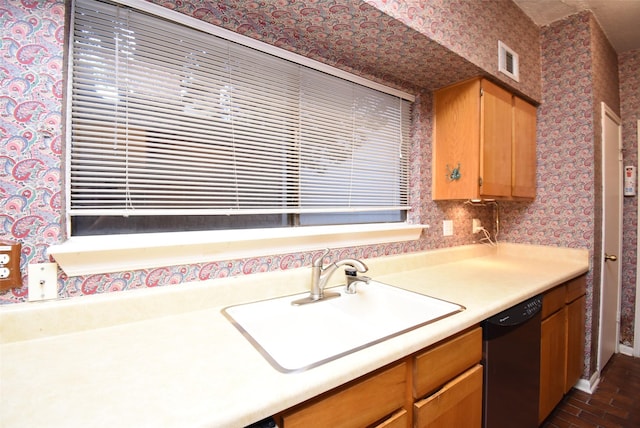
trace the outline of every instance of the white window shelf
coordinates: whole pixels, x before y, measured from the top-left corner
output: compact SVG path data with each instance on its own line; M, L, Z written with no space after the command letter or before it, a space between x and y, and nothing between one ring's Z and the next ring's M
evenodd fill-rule
M404 223L373 224L237 230L184 232L73 237L61 244L50 246L48 252L69 277L77 276L218 261L317 250L324 248L337 248L417 240L426 225L412 225Z

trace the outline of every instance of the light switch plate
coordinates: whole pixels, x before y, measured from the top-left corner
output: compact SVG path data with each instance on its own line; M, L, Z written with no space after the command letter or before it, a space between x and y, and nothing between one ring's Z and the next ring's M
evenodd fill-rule
M57 263L41 263L37 264L28 264L28 301L34 301L55 299L58 297L57 276Z

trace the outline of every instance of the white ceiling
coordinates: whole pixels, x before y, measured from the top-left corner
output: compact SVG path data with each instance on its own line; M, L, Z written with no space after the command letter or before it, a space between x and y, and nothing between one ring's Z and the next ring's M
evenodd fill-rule
M640 48L640 0L513 0L538 26L544 26L558 20L586 9L592 11L614 49L619 53Z

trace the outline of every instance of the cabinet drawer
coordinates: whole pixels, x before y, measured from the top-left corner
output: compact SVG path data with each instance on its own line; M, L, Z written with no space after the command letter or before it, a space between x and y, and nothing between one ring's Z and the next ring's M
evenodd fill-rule
M391 414L396 410L402 408L405 403L405 398L407 371L407 364L404 362L374 374L354 383L339 391L327 393L308 403L304 403L283 415L283 424L285 428L300 427L361 427L370 425Z
M477 365L445 385L441 390L429 397L414 404L414 427L447 428L453 427L460 428L479 428L482 423L482 399L483 373L481 365Z
M393 414L387 419L374 426L373 428L408 428L409 420L409 413L405 409L401 409Z
M567 289L566 294L566 303L569 303L586 294L586 274L581 276L573 279L568 282L566 286Z
M482 357L482 331L479 326L471 330L464 332L433 347L415 357L414 372L414 398L420 398L440 387L445 383L480 361Z
M542 312L542 319L544 319L555 312L564 307L566 299L566 291L567 289L565 283L548 291L544 293L543 297Z

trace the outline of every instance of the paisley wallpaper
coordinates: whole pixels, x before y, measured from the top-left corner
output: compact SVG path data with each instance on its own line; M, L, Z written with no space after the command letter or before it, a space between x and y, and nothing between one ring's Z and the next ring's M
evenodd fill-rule
M62 123L61 104L64 84L62 80L65 6L63 2L46 3L38 1L21 2L9 1L0 5L0 20L2 31L0 79L0 238L22 242L22 270L24 279L27 263L45 261L45 251L48 246L61 241L62 211L62 183L60 174L62 159ZM25 287L4 293L1 298L4 303L24 300Z
M435 202L431 200L432 89L478 74L493 76L532 100L540 101L538 140L538 197L534 203L505 203L501 205L501 237L503 241L588 248L593 253L598 250L596 196L596 155L594 97L610 97L618 84L603 76L602 70L616 69L615 57L591 14L579 14L540 30L509 0L495 0L486 2L370 0L366 1L309 0L304 2L231 0L223 2L152 0L164 6L216 24L417 94L412 160L411 196L416 218L433 226L418 241L333 250L337 254L365 258L473 243L475 237L466 231L474 216L491 225L493 209L470 207L458 202ZM0 4L0 24L2 28L0 79L0 238L23 242L22 271L25 285L27 263L47 261L46 247L65 240L62 173L64 163L62 115L65 8L64 0L9 0ZM309 265L313 253L297 253L70 278L59 274L59 296L63 298L289 268ZM625 125L625 147L636 150L633 128L638 115L638 53L620 56L620 77L622 114ZM498 37L521 54L522 76L518 83L497 74L495 63ZM635 288L635 254L625 258L624 342L633 340L633 299ZM9 305L26 301L27 286L0 293L0 303ZM599 272L589 273L588 325L597 325L593 287ZM454 237L442 237L438 226L444 218L454 220ZM636 237L637 217L625 216L625 236ZM625 200L625 211L634 211L637 202L634 198ZM625 249L636 244L625 237ZM588 346L593 346L595 338L588 337Z
M601 149L599 122L601 101L605 101L615 112L620 109L616 55L590 12L582 12L542 28L542 103L538 110L537 155L538 167L537 188L538 196L532 204L504 204L505 227L504 235L507 241L551 245L561 242L566 246L588 248L592 256L601 252L601 201L599 196L601 179L600 155ZM600 265L592 261L587 280L587 324L586 347L592 351L585 357L585 366L593 373L597 361L589 357L597 352L599 312L599 291Z
M624 197L623 218L623 239L622 262L623 267L622 284L620 334L622 343L628 346L633 346L634 330L634 319L640 312L635 308L637 272L636 273L637 247L638 210L638 196ZM619 55L619 69L622 129L624 165L638 166L638 128L637 124L640 119L640 49L626 52ZM637 194L640 189L636 189Z
M540 36L539 29L516 4L509 0L473 1L445 0L364 0L368 3L451 50L523 94L535 100L540 101L540 53L538 48ZM519 54L520 68L520 81L516 82L498 72L496 58L499 39Z
M506 240L510 241L549 245L563 241L567 246L587 248L594 254L594 157L591 59L589 47L590 35L587 16L574 16L570 19L542 28L542 59L543 99L538 111L537 194L536 200L530 204L504 204L503 215L505 225L503 234ZM588 286L587 305L587 326L592 325L593 305L593 288ZM586 347L591 348L591 328L587 328ZM588 284L594 284L593 268L588 275Z

